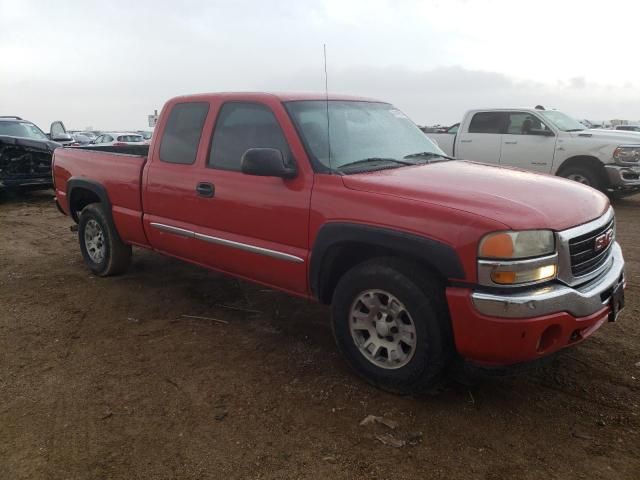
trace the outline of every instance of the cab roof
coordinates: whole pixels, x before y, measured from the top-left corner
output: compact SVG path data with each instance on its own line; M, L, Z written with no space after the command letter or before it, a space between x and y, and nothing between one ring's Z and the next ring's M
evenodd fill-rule
M213 98L224 99L237 99L242 96L248 100L263 100L276 98L282 102L310 100L327 100L325 92L319 93L291 92L215 92L213 93L206 93L186 95L173 98L172 100L201 100L208 100ZM341 100L344 101L357 101L383 103L388 103L375 99L364 97L350 95L330 94L328 96L329 101Z

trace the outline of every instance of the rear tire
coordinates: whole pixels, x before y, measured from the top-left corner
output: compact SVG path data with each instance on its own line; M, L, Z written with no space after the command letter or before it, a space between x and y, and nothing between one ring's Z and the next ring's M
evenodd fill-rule
M562 169L558 175L564 178L575 181L599 190L602 190L603 184L600 174L592 168L587 167L569 166L568 168Z
M368 261L349 270L339 281L333 297L332 308L332 326L337 346L351 367L368 382L379 388L396 393L409 394L427 390L437 384L454 351L449 317L443 288L436 279L407 262L392 258L381 258Z
M114 226L108 217L102 204L98 203L93 203L86 206L80 213L78 232L80 247L85 263L93 273L99 276L109 276L124 273L130 264L132 252L131 246L122 242Z

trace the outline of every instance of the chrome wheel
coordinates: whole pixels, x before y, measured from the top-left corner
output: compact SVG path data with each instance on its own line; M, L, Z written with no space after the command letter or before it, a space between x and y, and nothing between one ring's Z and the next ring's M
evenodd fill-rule
M99 264L104 260L106 252L106 248L103 231L99 223L93 219L87 221L84 230L84 241L87 254L94 263Z
M367 290L359 295L353 303L350 310L349 323L351 335L361 354L371 363L381 368L390 369L395 369L403 367L412 359L416 349L416 331L414 323L409 313L403 304L394 295L382 290Z
M569 174L566 178L577 182L586 185L591 186L591 184L588 178L587 178L583 175L579 173L572 173L574 174Z

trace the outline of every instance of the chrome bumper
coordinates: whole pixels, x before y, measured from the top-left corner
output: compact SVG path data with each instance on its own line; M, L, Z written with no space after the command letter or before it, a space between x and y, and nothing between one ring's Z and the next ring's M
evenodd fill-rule
M609 165L605 165L605 169L609 182L609 187L640 187L640 166L629 166Z
M481 314L497 317L512 318L528 318L566 311L576 317L583 317L588 316L600 310L607 305L612 291L620 282L624 282L624 261L620 245L616 242L612 247L612 252L609 269L600 276L583 285L574 288L558 283L544 287L511 294L497 294L478 292L472 293L472 300L475 307Z

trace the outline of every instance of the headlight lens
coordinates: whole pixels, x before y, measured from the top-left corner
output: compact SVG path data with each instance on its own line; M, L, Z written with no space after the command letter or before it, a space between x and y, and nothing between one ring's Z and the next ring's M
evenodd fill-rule
M508 286L513 286L546 282L555 278L557 274L557 261L558 257L555 248L555 234L549 230L534 230L532 231L513 231L495 232L487 235L480 241L478 255L478 271L479 283L491 286L499 285Z
M625 164L636 164L640 162L640 145L633 145L629 146L623 146L617 147L614 151L613 158L616 163Z
M479 258L488 259L516 259L542 256L552 254L555 250L555 237L553 232L549 230L516 231L497 232L486 235L481 241L479 245Z
M494 266L491 272L491 279L495 284L504 285L516 285L542 282L550 280L556 277L557 271L556 258L550 259L548 264L523 269L519 271L511 267L506 267ZM506 268L504 271L500 268Z

